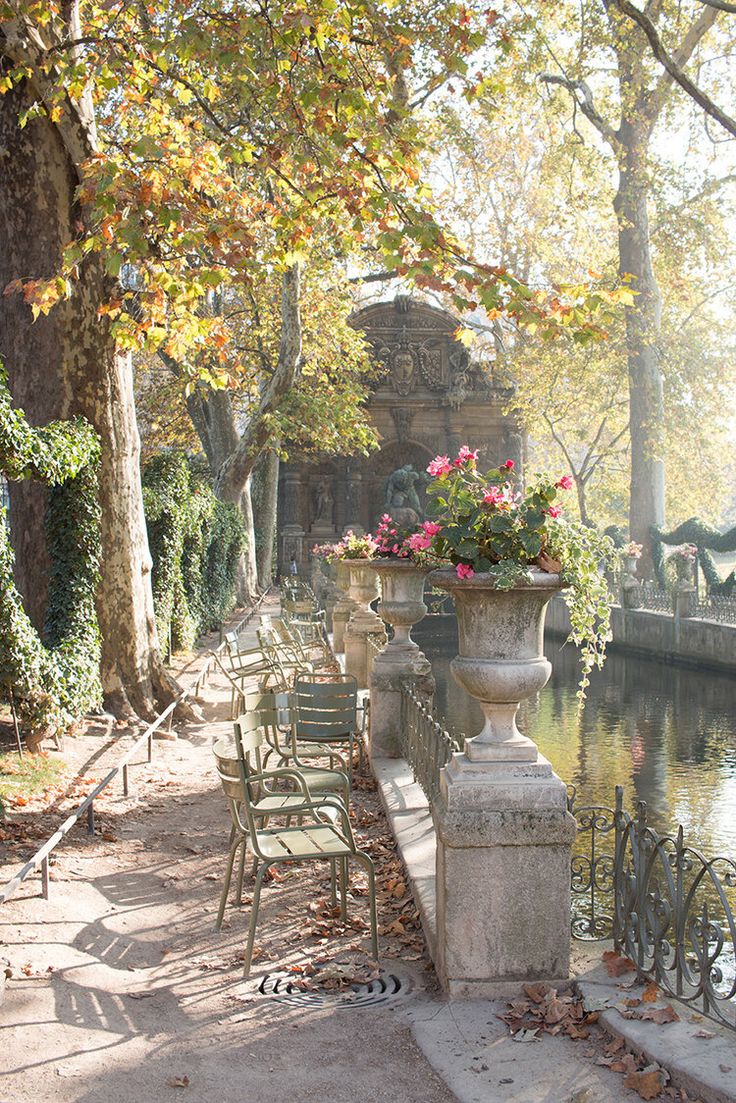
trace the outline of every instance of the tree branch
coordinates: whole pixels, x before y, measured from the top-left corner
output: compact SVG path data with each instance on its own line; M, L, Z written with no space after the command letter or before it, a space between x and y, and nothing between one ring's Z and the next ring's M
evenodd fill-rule
M719 108L709 96L687 76L683 67L687 62L698 44L717 19L717 12L713 10L704 11L690 27L675 56L670 55L661 42L656 28L646 13L637 8L628 0L612 0L620 12L638 24L648 39L653 55L665 70L666 75L661 78L652 96L650 112L654 110L654 118L658 113L664 94L673 80L709 115L717 121L736 138L736 121Z
M617 133L596 109L594 104L591 90L585 81L572 79L567 77L549 73L541 73L537 78L544 83L560 85L569 91L576 105L609 144L613 145L617 144Z
M281 309L281 332L278 360L274 372L262 393L258 408L243 432L236 448L223 464L216 478L216 494L225 500L237 501L251 473L258 457L270 438L271 432L267 416L274 411L280 398L292 387L298 377L302 359L302 329L300 309L300 266L293 266L285 271L282 278Z

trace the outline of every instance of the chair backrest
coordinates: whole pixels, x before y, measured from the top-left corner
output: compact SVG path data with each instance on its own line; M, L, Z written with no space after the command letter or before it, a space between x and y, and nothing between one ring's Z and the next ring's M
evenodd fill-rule
M266 741L280 756L284 753L283 745L290 741L292 714L290 698L288 692L252 692L243 694L242 700L243 712L247 715L256 715L263 730Z
M328 675L296 675L292 697L295 716L295 729L297 737L319 742L341 737L357 729L357 682L354 676L346 674Z
M226 796L232 801L238 803L243 800L243 785L234 744L226 739L220 739L214 744L213 748L218 776Z

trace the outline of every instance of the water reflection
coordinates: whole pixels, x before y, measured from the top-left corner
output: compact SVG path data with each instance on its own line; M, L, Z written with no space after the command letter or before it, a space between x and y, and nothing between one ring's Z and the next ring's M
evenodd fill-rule
M686 669L611 652L603 671L593 673L584 712L579 717L575 695L578 676L577 652L557 638L548 638L546 650L555 671L547 687L523 707L518 726L531 735L562 778L576 785L581 802L612 805L616 783L624 785L627 805L632 811L638 799L647 801L652 824L663 832L682 822L688 842L710 854L736 855L736 678ZM457 648L456 621L449 617L427 617L412 633L432 663L437 683L437 706L455 732L472 734L481 728L481 710L449 674L449 663Z

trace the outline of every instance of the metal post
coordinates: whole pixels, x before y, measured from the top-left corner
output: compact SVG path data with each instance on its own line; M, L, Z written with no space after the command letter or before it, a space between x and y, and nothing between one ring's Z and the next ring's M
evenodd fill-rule
M17 717L15 705L13 688L11 683L8 683L9 687L11 711L12 715L16 742L18 753L20 758L23 758L23 753L19 727Z
M94 807L91 802L87 810L87 833L94 836L95 830Z
M122 773L123 781L123 795L127 797L129 794L129 784L128 767L127 763L123 765Z
M148 735L147 742L147 759L148 763L152 763L152 757L153 737L152 733Z
M42 890L42 899L49 900L49 887L50 883L49 874L49 859L47 855L43 860L41 866Z

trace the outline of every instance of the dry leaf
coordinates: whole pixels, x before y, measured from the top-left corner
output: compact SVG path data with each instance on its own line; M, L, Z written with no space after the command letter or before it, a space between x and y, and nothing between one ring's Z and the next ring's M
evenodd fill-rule
M628 1073L624 1081L624 1086L633 1090L644 1100L650 1100L660 1096L664 1087L665 1074L663 1069L655 1065L651 1065L640 1072L634 1071Z
M181 1088L187 1088L190 1082L188 1076L184 1074L184 1076L171 1079L168 1082L170 1087Z
M680 1021L679 1016L670 1004L662 1008L648 1008L636 1013L634 1017L638 1018L645 1021L651 1021L660 1025L667 1023Z
M728 1066L724 1064L719 1064L719 1069L723 1074L728 1073L732 1071L732 1066Z
M651 982L646 985L642 994L642 1000L645 1002L654 1002L658 999L660 992L658 985L654 982Z
M152 997L156 994L155 991L135 991L126 993L129 998L138 999L142 999Z
M603 957L609 976L620 976L635 969L635 964L630 958L620 956L614 951L605 951Z
M524 1028L511 1035L513 1041L522 1043L537 1042L541 1040L537 1030Z
M525 993L534 1003L538 1004L542 1003L545 997L550 990L548 985L542 983L536 984L525 983L522 987Z
M716 1033L701 1029L692 1036L696 1038L707 1039L711 1039L716 1037Z

